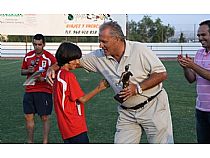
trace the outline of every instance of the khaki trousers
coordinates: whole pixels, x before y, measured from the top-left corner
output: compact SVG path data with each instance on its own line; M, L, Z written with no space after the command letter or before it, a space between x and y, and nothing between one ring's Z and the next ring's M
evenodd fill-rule
M143 108L136 110L125 110L120 107L119 105L118 110L119 115L116 127L116 130L114 143L121 144L130 144L128 143L135 144L140 143L142 132L144 130L147 136L148 143L168 143L173 144L174 142L173 137L172 124L170 111L168 99L168 95L164 89L163 90L158 96L148 103Z

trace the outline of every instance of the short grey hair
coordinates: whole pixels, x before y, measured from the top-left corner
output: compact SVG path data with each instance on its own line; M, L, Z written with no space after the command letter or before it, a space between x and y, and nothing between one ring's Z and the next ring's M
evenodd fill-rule
M100 24L99 30L99 34L104 30L107 28L111 28L110 31L111 36L116 37L123 41L125 40L125 37L121 27L116 21L109 21L107 22L106 22L101 25Z

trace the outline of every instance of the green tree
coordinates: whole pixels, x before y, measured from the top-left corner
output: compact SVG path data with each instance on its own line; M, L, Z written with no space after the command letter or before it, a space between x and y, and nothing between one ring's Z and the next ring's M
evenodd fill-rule
M127 39L132 40L134 40L139 39L139 35L137 34L138 26L138 24L134 21L132 19L130 23L128 20L128 26L127 30L128 28L127 34L128 32L127 37Z
M143 42L168 42L168 39L173 36L174 36L175 31L174 27L172 27L168 24L169 25L164 25L161 20L162 19L158 18L154 21L152 20L150 16L146 15L138 22L137 23L133 21L129 22L129 28L128 26L129 32L128 30L129 36L128 40L133 40Z
M174 36L175 32L175 28L170 26L170 24L168 24L168 26L166 28L167 32L166 30L166 41L167 43L169 38Z
M186 38L184 37L184 33L182 31L179 38L179 43L183 43L186 42Z
M154 29L152 33L151 34L152 38L151 36L151 41L154 42L164 42L165 35L164 32L165 30L163 29L165 29L163 25L162 26L162 22L160 18L159 18L155 20L154 25Z
M32 36L17 35L16 35L8 35L8 42L26 42L26 40L29 42L33 41L32 40Z
M139 26L137 33L138 34L139 34L140 39L138 39L138 41L145 42L151 42L152 37L155 30L155 26L153 21L152 20L149 16L144 16L142 20L138 22L138 28Z

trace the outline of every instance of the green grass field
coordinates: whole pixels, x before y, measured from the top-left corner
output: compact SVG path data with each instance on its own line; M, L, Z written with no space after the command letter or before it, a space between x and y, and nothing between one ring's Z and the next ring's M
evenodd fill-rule
M22 99L24 92L24 88L22 85L26 77L20 75L20 69L22 60L0 60L0 99L0 143L26 143L26 134L24 117L22 109ZM176 61L165 61L163 62L166 67L168 72L168 79L164 82L164 86L169 96L173 125L175 143L196 143L195 122L194 114L195 98L195 85L190 85L184 78L182 70ZM98 95L85 105L86 107L86 115L89 132L89 138L91 143L113 143L115 130L115 126L117 119L117 104L113 98L114 93L111 88L109 88ZM101 78L99 74L87 73L82 69L74 71L82 87L85 92L91 91ZM51 117L51 129L49 139L51 143L63 143L58 129L54 111ZM35 143L42 143L42 124L40 118L36 115L35 126ZM141 143L147 143L146 137L144 133Z

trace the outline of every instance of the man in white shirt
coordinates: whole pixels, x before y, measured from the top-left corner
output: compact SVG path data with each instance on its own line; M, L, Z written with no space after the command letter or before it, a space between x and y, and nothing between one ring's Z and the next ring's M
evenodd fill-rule
M91 72L97 72L103 75L107 80L115 93L120 95L123 99L123 103L119 103L118 110L119 115L116 127L115 139L114 143L140 143L142 132L144 130L147 136L148 143L174 143L173 139L172 124L167 92L162 88L162 83L167 77L166 69L162 63L154 53L144 45L138 42L126 41L121 28L116 22L112 21L105 23L100 26L99 35L100 48L103 48L92 52L84 56L80 59L80 66ZM130 77L129 84L126 88L122 89L122 86L117 85L123 72L129 63L129 71L134 75ZM55 70L59 67L55 65L48 70L48 82L52 84L51 77L54 77L54 71L50 71L53 69Z

